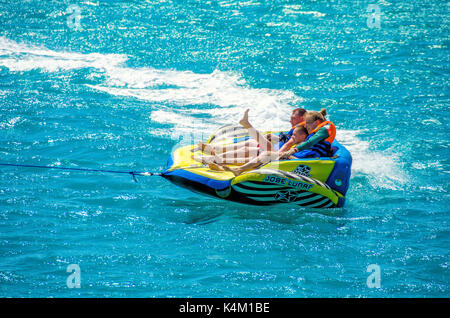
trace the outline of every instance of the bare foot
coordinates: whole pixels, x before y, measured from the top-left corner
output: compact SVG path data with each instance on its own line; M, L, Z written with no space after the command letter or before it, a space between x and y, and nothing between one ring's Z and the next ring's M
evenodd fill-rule
M237 168L231 168L224 164L219 164L215 162L211 162L209 163L209 167L211 170L222 171L226 171L231 172L236 176L240 175L243 171L241 169Z
M239 125L240 124L245 128L250 128L251 126L251 125L248 120L248 115L249 109L247 109L244 114L243 118L239 121Z
M231 168L225 165L220 165L223 169L223 170L231 172L236 176L239 176L243 171L239 168Z
M224 168L214 162L210 162L212 163L209 163L209 167L211 170L224 171L225 171Z

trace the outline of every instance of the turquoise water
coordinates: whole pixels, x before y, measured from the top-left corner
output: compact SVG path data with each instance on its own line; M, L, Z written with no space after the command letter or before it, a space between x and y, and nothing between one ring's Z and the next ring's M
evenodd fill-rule
M0 296L22 297L449 297L449 130L449 7L442 1L160 1L1 1L0 9L0 162L118 170L162 171L173 148L192 140L204 139L220 125L236 123L246 108L250 108L250 120L260 129L288 128L289 112L297 106L317 111L324 106L338 129L338 140L353 153L352 177L345 208L328 210L254 207L199 196L158 177L140 177L138 183L123 175L2 167L0 177ZM79 265L81 288L67 288L68 265ZM380 281L375 287L367 283L371 263L379 267Z

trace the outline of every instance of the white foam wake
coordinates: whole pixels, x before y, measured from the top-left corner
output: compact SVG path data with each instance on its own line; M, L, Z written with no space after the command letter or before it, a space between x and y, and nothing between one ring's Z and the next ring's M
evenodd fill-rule
M38 70L51 73L76 69L93 69L87 78L95 81L97 76L102 82L88 86L93 89L116 96L131 97L150 102L152 108L150 118L154 121L161 123L176 124L174 128L183 131L200 127L211 130L225 124L236 123L245 109L249 108L254 125L262 130L275 129L284 129L288 123L289 113L302 99L289 91L269 89L257 89L250 87L242 77L236 73L217 70L207 74L201 74L190 71L168 70L160 70L152 68L129 68L124 63L129 59L126 55L112 54L60 52L41 47L18 43L0 36L0 67L7 67L11 72ZM179 118L183 118L174 122L172 118ZM99 71L105 76L99 77ZM209 122L209 126L204 125Z
M84 68L107 69L113 68L124 63L127 59L127 55L113 54L104 54L94 53L88 54L65 52L59 52L40 47L19 43L8 39L4 37L0 37L0 66L6 67L11 71L28 71L38 69L49 72L55 72L63 70L79 69Z
M154 109L150 117L154 122L175 124L174 128L179 131L194 130L202 129L211 131L223 125L237 122L245 109L250 109L250 116L255 126L263 130L274 129L285 129L290 112L302 99L291 92L286 90L260 89L251 88L239 74L217 70L207 74L200 74L189 71L167 70L158 70L150 68L133 69L129 68L116 68L107 71L108 78L106 83L89 87L117 96L133 97L153 103Z
M382 188L394 190L399 190L403 189L410 179L409 177L400 166L399 161L396 155L374 151L370 147L370 142L362 140L357 136L363 131L346 130L338 129L336 138L349 150L352 155L353 160L352 167L352 176L358 175L367 176L368 182L375 188Z

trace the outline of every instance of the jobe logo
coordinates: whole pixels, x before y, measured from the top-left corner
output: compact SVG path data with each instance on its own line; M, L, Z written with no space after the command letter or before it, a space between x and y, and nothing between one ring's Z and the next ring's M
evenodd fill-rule
M297 180L280 177L275 176L271 175L267 175L262 181L265 182L278 184L283 185L287 187L290 187L305 190L309 190L313 185L311 184L302 182Z
M295 201L296 197L297 199L297 195L296 191L288 190L280 190L282 191L278 191L274 196L275 199L282 202L288 202Z
M292 171L293 173L298 175L301 176L305 176L309 177L311 176L310 171L311 171L311 167L301 164L299 165L298 165L296 169Z

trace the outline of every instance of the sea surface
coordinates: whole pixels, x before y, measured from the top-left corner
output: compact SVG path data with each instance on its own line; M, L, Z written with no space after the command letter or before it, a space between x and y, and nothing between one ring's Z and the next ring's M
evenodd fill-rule
M316 111L325 108L338 130L337 139L351 151L353 158L351 183L344 208L323 210L306 209L295 206L256 207L205 197L175 186L159 176L139 177L136 184L129 175L0 166L0 297L450 297L449 158L449 5L444 1L428 0L374 1L333 0L321 1L99 1L52 1L0 0L0 163L26 164L127 171L163 171L171 151L185 142L204 140L219 126L237 123L246 108L250 108L250 121L260 130L289 129L289 114L296 106Z

